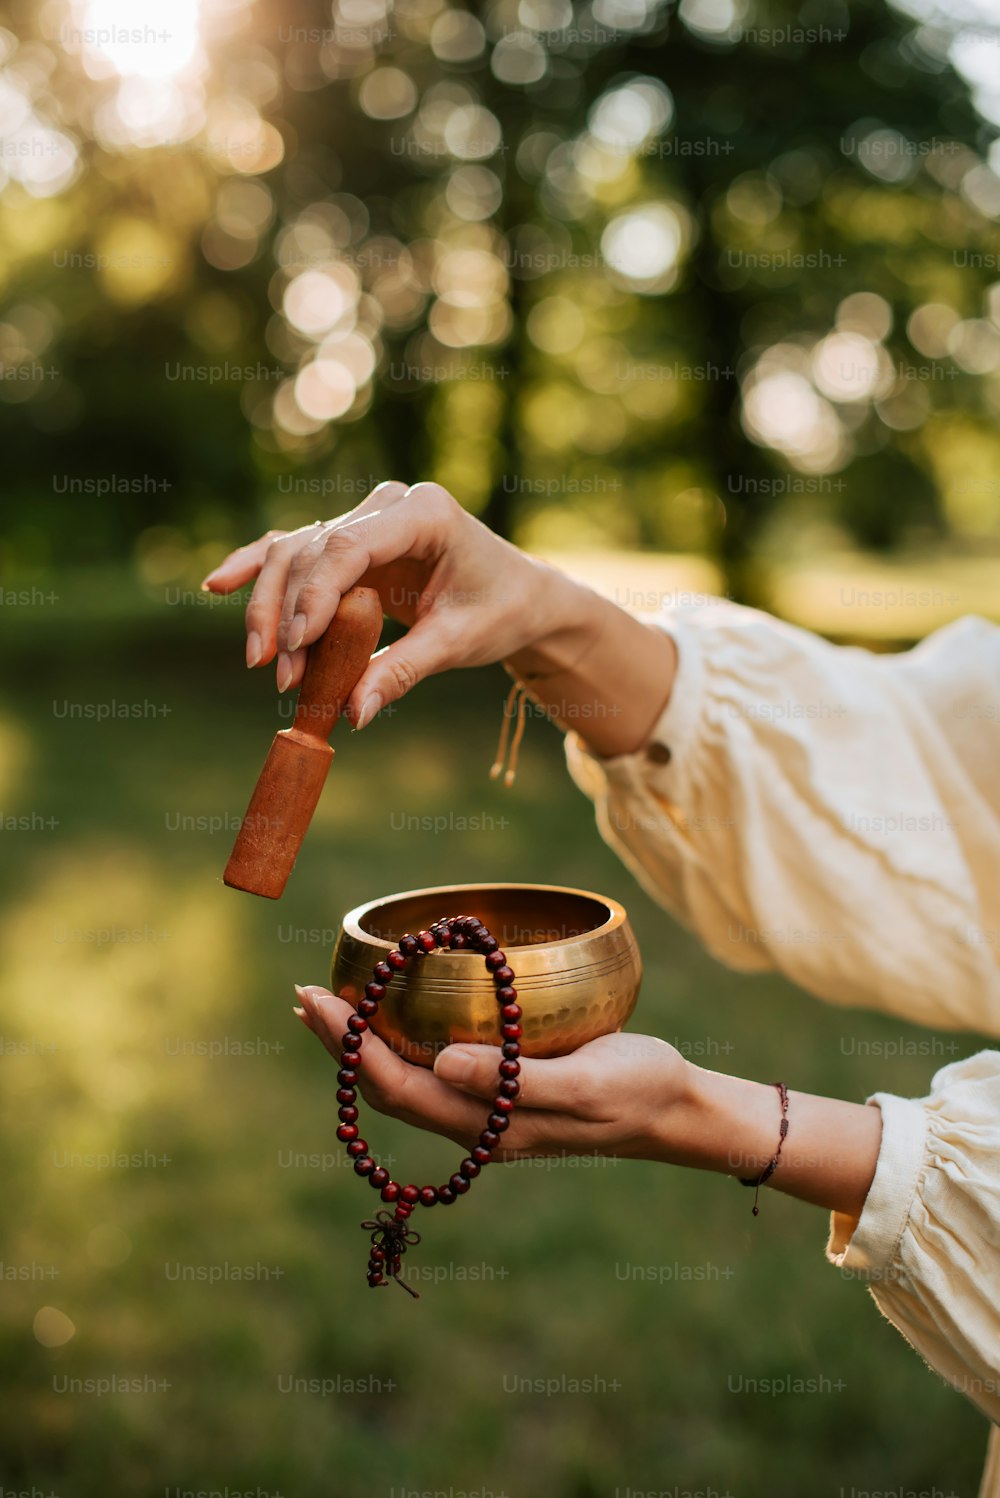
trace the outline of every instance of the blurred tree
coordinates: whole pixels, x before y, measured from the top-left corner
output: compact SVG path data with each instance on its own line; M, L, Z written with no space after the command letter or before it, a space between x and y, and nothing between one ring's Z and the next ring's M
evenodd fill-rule
M289 6L276 0L90 0L74 5L9 6L3 36L0 227L7 249L0 331L0 432L7 460L9 548L24 561L58 555L99 559L134 543L151 582L197 566L201 551L269 523L289 524L348 507L380 476L437 476L498 528L534 545L649 545L718 557L734 594L761 596L757 560L824 535L876 549L941 541L982 547L999 522L1000 183L992 146L1000 111L983 55L1000 35L970 12L912 17L881 4L660 0L501 0L473 11L432 0L349 0Z

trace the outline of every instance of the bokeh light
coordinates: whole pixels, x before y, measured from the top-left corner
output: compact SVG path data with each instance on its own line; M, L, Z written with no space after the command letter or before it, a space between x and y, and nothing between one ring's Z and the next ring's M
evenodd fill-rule
M791 345L777 345L762 356L743 382L743 425L752 440L778 449L794 467L809 473L828 473L843 466L849 454L848 439L834 408L815 388L808 376L810 363L804 349Z
M87 0L84 6L77 8L85 66L99 77L104 63L122 76L137 76L145 79L164 78L181 72L191 64L199 49L200 0Z
M633 208L611 220L602 236L601 247L608 265L627 285L648 295L664 293L676 282L685 239L685 225L677 209L667 203L652 203Z

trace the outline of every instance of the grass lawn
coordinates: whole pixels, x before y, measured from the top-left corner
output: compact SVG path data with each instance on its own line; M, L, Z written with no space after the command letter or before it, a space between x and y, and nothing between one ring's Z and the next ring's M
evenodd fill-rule
M360 738L338 732L336 760L318 818L285 897L277 906L224 889L220 870L279 716L271 680L240 669L240 612L189 607L67 624L57 610L8 610L0 643L0 813L3 817L0 1101L5 1143L0 1295L0 1481L72 1498L199 1490L397 1498L408 1492L586 1498L651 1492L765 1498L922 1488L974 1498L986 1435L985 1421L924 1368L856 1284L824 1263L824 1215L770 1193L756 1222L746 1193L727 1180L635 1163L570 1162L490 1168L466 1203L421 1217L422 1300L366 1289L361 1221L376 1199L340 1162L332 1062L291 1014L293 981L325 981L340 914L363 899L416 885L495 878L571 883L618 895L630 909L647 969L632 1027L673 1039L711 1066L860 1100L877 1087L919 1096L936 1067L975 1048L974 1038L940 1036L931 1056L884 1060L866 1043L933 1038L888 1019L826 1008L776 978L738 978L711 961L638 888L597 836L589 807L566 777L558 734L531 721L516 786L508 793L488 781L505 681L499 670L432 682ZM441 1179L455 1146L376 1118L367 1137L414 1180ZM397 830L405 814L455 814L456 828L436 835ZM747 1380L812 1379L813 1393L747 1393ZM138 713L102 723L71 706L113 703ZM486 819L489 831L460 831L462 815Z

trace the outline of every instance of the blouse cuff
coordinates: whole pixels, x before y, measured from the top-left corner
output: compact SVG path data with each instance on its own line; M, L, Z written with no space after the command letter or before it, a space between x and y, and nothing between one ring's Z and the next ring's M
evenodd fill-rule
M826 1252L830 1262L869 1282L900 1277L897 1257L927 1155L927 1118L922 1102L879 1092L867 1101L880 1108L882 1115L882 1139L874 1178L859 1218L836 1212L831 1215L831 1230Z

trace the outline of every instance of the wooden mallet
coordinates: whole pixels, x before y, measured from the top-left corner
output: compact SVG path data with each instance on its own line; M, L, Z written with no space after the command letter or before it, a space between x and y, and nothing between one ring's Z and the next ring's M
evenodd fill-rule
M358 586L343 595L335 617L323 636L310 647L293 726L276 734L223 875L226 886L277 900L282 894L317 805L334 752L326 741L377 645L382 626L382 607L375 589Z

